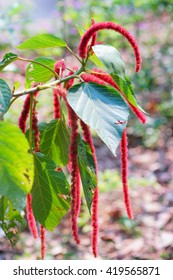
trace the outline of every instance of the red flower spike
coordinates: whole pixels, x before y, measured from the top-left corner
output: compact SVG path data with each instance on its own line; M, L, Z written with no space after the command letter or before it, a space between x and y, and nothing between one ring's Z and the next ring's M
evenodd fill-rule
M89 47L89 51L93 50L92 49L92 46L96 45L97 35L97 33L94 33L93 37L92 35L91 43ZM92 25L93 26L95 24L95 20L93 19L91 19Z
M97 83L102 85L106 85L107 84L100 79L91 74L82 74L81 77L85 82L92 82Z
M129 102L124 94L118 86L111 77L110 75L103 71L99 69L95 68L92 71L92 75L96 76L97 77L107 83L115 88L121 93L123 97L126 101L127 103L130 107L133 112L139 119L143 124L146 122L146 117L138 108L134 106Z
M74 111L72 110L70 106L68 108L70 115L71 130L72 129L71 133L70 144L70 153L71 173L71 212L70 214L72 230L72 234L75 241L78 245L80 243L80 239L79 239L77 222L78 214L80 208L79 201L80 201L78 196L79 196L80 191L79 190L79 186L78 182L79 182L78 176L79 176L78 172L79 172L77 161L77 149L78 129L78 118Z
M114 81L109 74L99 69L95 68L94 67L91 73L93 75L104 81L106 83L112 86L118 90L120 91L119 87L117 85Z
M20 129L21 129L23 133L26 133L26 122L29 115L30 107L30 96L29 93L26 97L26 99L25 99L22 111L18 121L18 125Z
M92 217L91 215L92 223L92 235L91 239L93 255L96 257L97 257L98 245L98 233L99 229L98 222L98 186L97 186L94 192L92 204ZM88 125L86 125L81 119L80 122L83 132L84 139L89 145L91 149L93 156L96 170L96 174L97 180L98 182L98 167L96 155L94 145L92 139L92 138Z
M93 197L92 206L92 226L93 230L92 235L92 249L94 257L97 257L98 253L98 233L99 229L98 222L98 187L96 187Z
M44 225L40 225L40 235L41 245L40 249L41 253L41 259L44 260L46 253L46 231L44 227L42 226Z
M126 127L123 132L123 133L121 141L121 146L120 144L121 150L121 173L123 189L124 200L127 212L129 219L133 219L133 214L131 208L130 200L128 190L128 178L127 180L128 172L128 149L127 144L128 146L127 137Z
M54 108L54 117L55 119L59 119L60 117L60 102L58 96L58 90L57 89L53 89L53 96L54 104L53 102Z
M26 206L27 218L28 224L30 231L35 239L36 238L38 237L38 233L36 224L32 209L32 195L30 194L28 194L26 200Z
M28 118L30 109L30 94L28 94L25 99L22 111L18 121L18 125L20 129L21 129L23 133L26 133L26 122ZM39 92L38 91L34 93L34 97L36 97L37 96Z
M79 168L78 168L76 180L76 213L77 217L79 216L81 205L81 200L80 185L80 175Z
M139 48L135 39L126 29L121 26L111 22L99 22L101 23L96 23L89 28L82 37L79 44L78 51L79 49L79 54L81 58L86 58L87 54L87 48L89 40L91 39L94 34L100 30L107 29L113 30L121 34L126 38L131 45L133 49L135 57L136 63L135 71L138 72L140 71L141 67L142 60L140 54Z
M62 76L62 75L66 68L66 65L64 59L60 60L59 60L55 63L54 67L54 71L60 76Z
M139 109L128 102L129 105L134 114L138 117L140 121L144 124L146 123L146 117Z
M34 151L36 152L40 152L40 133L38 127L38 121L36 107L36 101L34 100L33 110L32 115L32 129L34 132Z

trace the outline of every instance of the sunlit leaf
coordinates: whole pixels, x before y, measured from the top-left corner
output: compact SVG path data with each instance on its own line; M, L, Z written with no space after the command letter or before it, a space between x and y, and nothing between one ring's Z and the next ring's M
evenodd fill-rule
M118 146L121 139L122 133L127 124L128 116L128 108L126 104L117 91L111 87L107 86L100 85L93 83L82 83L77 85L76 85L69 89L67 96L68 101L70 105L79 117L87 124L97 132L98 136L102 139L112 152L115 155Z

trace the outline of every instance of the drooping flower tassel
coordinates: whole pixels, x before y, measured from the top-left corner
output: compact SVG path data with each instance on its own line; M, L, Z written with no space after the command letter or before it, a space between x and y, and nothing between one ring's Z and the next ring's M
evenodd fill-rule
M98 187L97 185L94 191L92 205L92 213L91 217L92 223L91 221L92 228L92 232L91 241L93 254L96 258L97 257L98 251L98 233L99 229L98 220L98 194L99 192ZM92 138L88 125L86 125L81 119L80 122L83 132L84 139L88 144L90 146L91 150L94 160L96 171L96 175L97 181L98 183L98 166L97 161L94 144L93 143Z
M55 89L53 89L53 97L54 103L53 101L54 109L54 117L55 119L59 119L61 114L60 113L60 101L58 95L58 91Z
M92 235L91 239L92 245L92 249L94 257L97 257L98 253L98 234L99 230L98 219L98 187L96 187L96 190L95 188L93 197L92 206Z
M135 57L136 63L135 71L137 72L140 71L141 67L142 60L140 54L139 48L135 39L126 29L121 26L111 22L99 22L101 23L96 23L93 25L85 32L80 41L78 49L79 50L79 54L81 58L86 58L87 54L87 47L90 40L94 34L100 30L106 29L110 29L115 31L119 33L126 38L131 45L133 49Z
M38 237L38 232L35 219L33 214L32 207L32 195L30 194L28 194L26 200L26 206L27 218L28 224L30 231L35 239L36 238Z
M129 102L124 94L118 86L111 77L110 75L103 71L99 69L95 68L92 71L92 75L93 75L107 83L117 89L122 95L126 101L133 112L143 124L146 122L146 117L138 108L134 106Z
M45 258L46 252L46 231L44 227L42 226L44 225L40 225L40 238L41 244L40 248L41 254L41 259L43 260Z
M77 159L77 151L78 131L78 120L77 116L73 110L69 107L68 106L68 110L70 114L71 131L70 146L70 153L71 173L71 212L70 214L72 231L72 235L76 243L79 244L80 242L78 231L77 221L79 209L80 206L78 205L79 201L79 189L78 178L79 174Z
M126 209L129 219L133 219L133 215L130 202L128 187L128 153L128 149L127 144L128 146L127 136L126 127L123 132L123 133L120 146L121 148L121 174L122 182L123 192L124 200L126 208Z
M26 198L26 212L28 224L30 231L34 238L37 238L38 236L38 232L34 215L33 216L32 205L32 195L30 194L28 194ZM24 134L26 133L26 122L28 118L30 109L30 95L28 94L25 99L23 107L21 114L19 118L18 124L20 129L21 129ZM37 96L38 94L38 92L36 92L35 91L34 96Z
M106 85L106 83L97 77L93 76L95 75L89 74L82 74L81 77L85 82L90 82L97 83L102 85Z
M21 129L23 133L26 133L26 122L29 115L30 107L30 97L29 93L26 97L26 99L25 99L22 111L18 121L19 128Z

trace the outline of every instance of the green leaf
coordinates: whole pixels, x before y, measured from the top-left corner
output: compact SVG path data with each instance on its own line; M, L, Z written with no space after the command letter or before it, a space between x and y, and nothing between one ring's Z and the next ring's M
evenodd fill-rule
M95 54L93 54L89 56L89 58L95 65L99 67L103 67L104 65L98 58Z
M18 55L17 55L13 53L9 53L5 54L5 55L2 60L1 62L0 60L0 71L1 71L8 65L14 61L18 59Z
M78 31L80 36L84 36L82 35L84 34L86 30L85 30L80 26L77 24L76 23L76 27Z
M119 87L120 91L132 105L138 108L145 113L145 111L139 106L134 93L133 87L129 79L125 74L125 65L121 56L117 49L109 45L97 45L92 47L94 52L99 59L106 67L109 73L117 85Z
M11 98L12 98L12 94L10 89L6 82L4 80L0 79L0 119L2 119L4 114L7 112L10 102Z
M121 56L118 50L112 46L108 45L96 45L92 47L92 48L95 54L98 58L106 67L110 75L115 74L123 78L125 77L125 65Z
M97 185L96 170L94 161L92 153L90 148L88 144L80 138L79 138L77 150L78 152L78 161L81 179L83 187L85 197L89 211L90 213L91 211L91 206L93 197L94 189L95 189Z
M39 65L35 63L30 63L27 68L26 71L26 83L29 88L32 82L42 82L44 83L48 81L54 77L54 73L52 72L48 69L43 66ZM54 59L47 57L39 57L33 60L40 63L41 63L47 66L51 69L54 70L54 65L56 61Z
M18 127L6 122L1 121L0 124L0 176L0 196L6 196L10 200L11 200L15 208L19 210L19 211L23 209L25 204L25 200L26 194L30 192L33 184L34 169L33 160L33 156L28 153L29 147L28 141L25 136Z
M19 238L19 234L23 231L26 226L26 222L22 214L14 208L11 202L4 197L3 196L0 200L0 226L9 240L12 246L15 246Z
M69 158L70 135L69 131L65 122L61 119L55 119L48 123L41 123L39 126L40 136L41 140L40 144L41 152L50 158L60 167L66 166L68 164Z
M117 91L111 87L107 86L100 85L93 83L81 83L70 88L67 95L67 99L70 105L79 117L87 124L92 128L95 129L98 135L103 141L107 145L114 155L121 139L122 133L127 123L128 117L128 108L126 104Z
M32 37L33 38L28 39L18 46L17 47L17 48L22 49L39 49L43 48L60 47L65 47L66 45L66 44L62 39L51 34L41 34L37 35Z
M57 171L57 165L51 160L41 153L37 153L35 156L35 178L33 187L32 192L32 203L34 215L37 220L46 228L49 230L53 230L60 222L62 218L68 210L70 206L70 192L69 185L63 173Z

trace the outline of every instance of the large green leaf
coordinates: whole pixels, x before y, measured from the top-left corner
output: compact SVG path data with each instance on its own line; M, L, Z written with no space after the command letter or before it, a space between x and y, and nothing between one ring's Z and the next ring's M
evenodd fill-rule
M57 165L51 160L41 153L37 153L35 156L35 178L33 187L32 192L32 203L34 215L37 220L46 228L49 230L53 230L60 222L62 218L68 210L70 205L70 192L69 185L63 173L57 171Z
M93 50L96 55L99 59L106 67L108 72L116 83L120 90L120 91L132 105L138 108L143 111L139 105L138 104L135 96L134 93L133 87L129 79L125 75L125 65L120 54L117 49L112 46L108 45L97 45L92 47Z
M5 54L2 60L1 62L0 60L0 71L1 71L8 65L14 61L18 59L18 55L17 55L13 53L8 53L6 54Z
M61 167L67 165L69 160L69 152L70 138L70 134L66 124L62 119L55 119L48 123L42 123L39 125L39 129L41 138L40 148L41 146L41 152L46 155L54 161L57 165Z
M66 45L66 44L62 39L51 34L41 34L37 35L32 37L33 38L28 39L18 46L17 47L17 48L22 49L38 49L43 48L60 47L65 47Z
M26 221L21 213L15 209L10 201L4 197L1 197L0 202L0 226L9 240L12 246L15 246L19 238L19 235L23 230L26 226Z
M33 156L28 153L29 147L28 141L25 136L18 127L6 122L1 121L0 124L0 183L0 195L6 196L10 200L11 200L15 208L19 210L23 209L25 204L25 200L26 194L30 192L33 184L34 169L33 160Z
M77 148L78 154L78 161L81 179L83 187L85 197L89 211L90 213L91 211L91 206L93 197L94 189L95 189L97 185L96 170L94 161L92 153L90 148L88 144L80 138L79 139Z
M6 82L4 80L0 79L0 119L2 119L4 114L5 114L8 109L10 103L11 97L12 99L12 94L10 89Z
M95 129L98 135L105 143L107 145L114 155L121 139L122 133L127 123L128 117L128 108L124 101L121 97L118 92L111 87L107 86L100 85L93 83L82 83L76 85L69 89L67 96L68 101L70 105L79 117L87 124L92 128Z
M32 82L42 82L44 83L48 81L52 78L54 77L54 73L47 68L44 67L33 62L29 64L26 70L26 83L29 88ZM54 70L54 65L56 61L54 59L47 57L39 57L33 60L40 63L41 63L53 70Z

